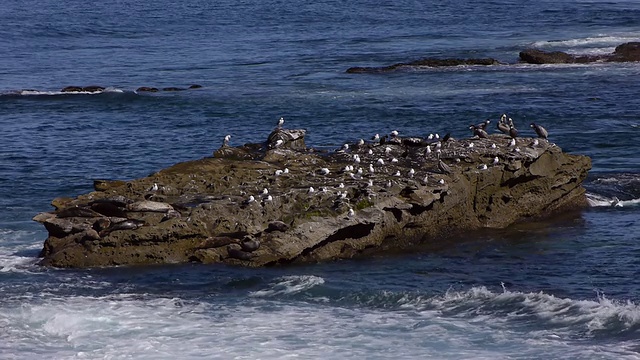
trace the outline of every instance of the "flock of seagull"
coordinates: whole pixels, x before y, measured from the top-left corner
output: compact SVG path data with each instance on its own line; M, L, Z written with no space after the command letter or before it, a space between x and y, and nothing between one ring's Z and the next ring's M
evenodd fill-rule
M427 156L433 152L431 146L434 146L437 157L437 167L441 174L452 174L450 166L440 159L442 145L452 138L449 133L441 137L436 133L425 138L432 143L427 143L424 155ZM511 138L509 147L513 147L515 151L519 153L519 148L515 147L519 133L514 124L513 119L503 114L497 124L497 129ZM378 146L386 143L400 145L399 132L394 130L387 135L381 136L377 133L371 138L373 146ZM490 138L487 129L492 120L486 120L481 123L468 127L478 139L485 139ZM353 179L362 179L365 170L361 167L355 169L353 165L346 165L340 172L349 176ZM549 137L546 128L531 122L530 127L534 130L538 137L545 140ZM367 170L370 175L376 172L375 167L383 167L386 161L380 157L374 163L370 163ZM262 200L262 204L273 201L273 197L265 187L259 196ZM325 186L317 190L311 186L307 191L309 195L319 192L325 193L329 190ZM331 174L331 169L324 167L315 172L316 174L324 176ZM348 154L357 166L362 161L358 153ZM274 174L276 177L289 173L289 168L277 169ZM349 144L345 144L335 152L346 154L350 149ZM337 192L338 199L343 200L347 198L347 190ZM363 149L366 143L364 139L360 139L354 146L359 149ZM247 205L256 202L256 197L251 195L242 204ZM285 121L281 116L277 123L276 130L282 129ZM412 168L406 174L406 178L413 178L417 172ZM355 216L355 210L349 206L347 213L348 218ZM232 135L226 135L223 142L223 146L228 146ZM495 166L500 163L500 159L496 155L491 163ZM384 149L384 154L390 156L391 148L387 146ZM478 167L479 171L489 169L485 163ZM403 177L402 173L398 169L392 176ZM373 180L368 178L367 187L373 187ZM442 177L436 182L441 185L445 185L445 181ZM427 184L428 177L426 174L422 180L423 185ZM336 188L344 190L344 183L340 183ZM368 154L374 155L373 149L369 145ZM392 183L389 179L386 184L387 188L392 187ZM534 139L533 147L538 146L538 139ZM397 159L393 157L389 162L398 163ZM475 143L471 142L466 147L473 148ZM495 149L497 144L493 143L490 147Z

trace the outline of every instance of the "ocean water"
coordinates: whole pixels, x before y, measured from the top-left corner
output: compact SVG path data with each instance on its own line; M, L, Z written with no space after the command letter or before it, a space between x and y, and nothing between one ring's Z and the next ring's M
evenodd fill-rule
M607 54L622 42L640 41L640 2L633 0L461 0L441 2L401 0L389 3L362 0L276 1L93 1L75 2L6 0L0 3L0 178L0 358L255 359L320 358L371 359L408 358L469 359L640 359L640 152L640 63L535 66L516 63L519 51L528 47L584 54ZM526 126L533 120L549 129L551 140L568 152L590 155L594 165L586 184L590 208L500 230L483 230L461 236L457 244L434 250L304 266L251 269L223 266L183 265L76 270L42 268L35 264L47 232L30 218L38 212L51 210L50 200L92 191L92 180L139 178L174 163L209 156L230 133L233 145L264 140L281 115L289 128L307 128L309 146L335 148L346 142L394 130L414 136L450 132L455 137L469 136L467 125L508 112L524 134L534 135ZM493 57L510 65L407 70L386 74L345 74L351 66L383 66L425 57ZM103 85L108 89L101 94L63 94L58 91L68 85ZM178 92L136 93L138 86L184 87L200 83L201 89Z

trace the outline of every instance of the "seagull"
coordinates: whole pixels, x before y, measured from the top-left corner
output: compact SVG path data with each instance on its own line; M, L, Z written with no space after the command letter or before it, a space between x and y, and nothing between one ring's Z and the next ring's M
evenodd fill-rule
M390 147L386 146L388 147L385 147L385 153L387 154L391 152L392 151Z
M441 179L437 182L440 184L445 184L445 180L443 179Z
M251 195L246 201L245 199L245 204L247 204L251 203L255 201L255 199L253 195Z
M231 138L231 135L226 135L224 138L223 142L223 146L228 146Z
M493 165L497 165L499 163L499 159L496 155L496 157L494 157L493 161Z
M375 142L379 142L380 141L380 137L379 134L376 134L370 139Z
M355 154L353 160L354 158L354 162L359 163L361 162L361 160L358 154Z
M409 177L412 178L413 178L414 174L415 174L415 170L412 168L411 168L408 173Z
M540 144L539 143L538 139L534 139L534 140L531 145L532 147L536 147Z
M393 163L397 163L398 161L398 159L394 158L392 158L391 162Z
M278 147L282 145L285 142L281 139L278 139L275 144L274 147Z
M267 195L269 192L267 188L264 188L262 192L263 195Z
M492 149L496 149L497 147L495 143L494 142L491 146Z
M283 117L280 117L279 121L278 119L278 123L277 127L279 128L283 128L282 127L285 121Z
M350 217L350 218L354 216L355 214L355 212L351 207L348 212L348 217Z
M470 148L473 148L474 147L474 143L472 142L468 144L469 149Z
M342 146L342 150L345 151L349 149L349 145L346 143Z
M360 139L357 144L359 145L357 146L363 146L365 144L364 139Z
M432 151L430 145L427 145L426 150L426 154L430 154Z
M531 122L530 127L533 128L537 135L541 138L546 139L548 138L548 134L547 130L543 127L534 123L532 123Z
M434 136L431 132L427 138L429 140L433 140Z
M287 168L286 167L283 171L284 174L288 174L289 173L289 169Z
M391 136L396 137L397 137L399 133L398 132L397 130L394 130L390 132Z
M478 169L483 170L487 170L487 168L488 168L486 164L483 164L479 166Z
M158 190L158 186L157 183L154 183L149 189L149 191L156 191Z
M344 188L345 187L344 183L340 183L338 186L338 188Z
M514 138L512 138L509 144L509 147L513 147L516 146L516 139Z
M401 174L399 170L394 174L394 176L399 177L401 176Z
M373 150L371 149L369 149L368 154L371 155L373 154Z
M275 176L279 176L283 174L283 170L278 169L278 170L275 171Z
M315 192L315 189L313 187L309 187L308 192L310 194Z
M380 157L377 161L377 164L380 165L384 165L384 160L381 158Z
M374 186L373 185L373 181L374 180L370 179L369 178L367 186L370 187Z
M387 184L386 182L386 187L388 188L392 187L392 183L391 180L388 180Z
M362 168L358 168L357 173L358 175L362 175L363 174L363 170Z
M370 173L374 173L375 171L373 165L374 164L369 164L369 171Z
M425 175L422 181L424 185L427 185L428 181L428 175Z
M272 201L273 199L271 195L269 195L263 200L266 201Z
M320 171L321 175L328 175L330 172L331 171L327 168L321 168Z

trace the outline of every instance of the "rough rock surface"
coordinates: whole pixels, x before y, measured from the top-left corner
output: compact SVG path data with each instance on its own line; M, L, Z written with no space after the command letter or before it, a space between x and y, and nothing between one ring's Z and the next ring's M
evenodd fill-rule
M517 146L509 146L510 139L502 135L491 135L486 139L467 139L430 142L420 138L384 137L382 143L353 144L334 152L321 152L304 147L304 131L276 129L265 143L232 147L225 144L210 158L180 163L144 178L130 181L95 181L96 191L74 198L59 198L51 202L57 210L36 215L33 219L43 224L49 233L41 253L43 265L59 267L85 267L139 264L198 262L258 266L330 260L412 247L418 244L433 244L450 234L484 227L499 228L533 217L544 216L555 210L585 204L584 190L581 185L591 165L589 157L563 153L559 147L542 139L534 146L531 138L517 138ZM440 164L436 155L440 145Z

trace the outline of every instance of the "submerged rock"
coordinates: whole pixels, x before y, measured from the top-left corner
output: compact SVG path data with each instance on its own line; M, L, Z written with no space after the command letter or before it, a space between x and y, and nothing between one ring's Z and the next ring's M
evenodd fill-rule
M590 167L589 157L563 153L559 147L543 139L517 138L515 147L510 145L512 139L505 135L490 135L481 139L448 139L442 142L418 138L385 137L385 143L356 142L333 152L321 152L304 146L305 131L278 128L262 143L234 147L224 144L213 157L180 163L143 178L124 182L106 181L96 183L96 191L56 203L56 212L37 214L34 220L42 223L50 233L41 252L43 265L61 267L80 267L187 262L218 263L259 266L332 260L413 247L419 244L435 244L450 235L483 227L502 228L521 220L548 215L556 210L585 204L585 192L581 185ZM435 149L439 143L441 153L437 157Z

